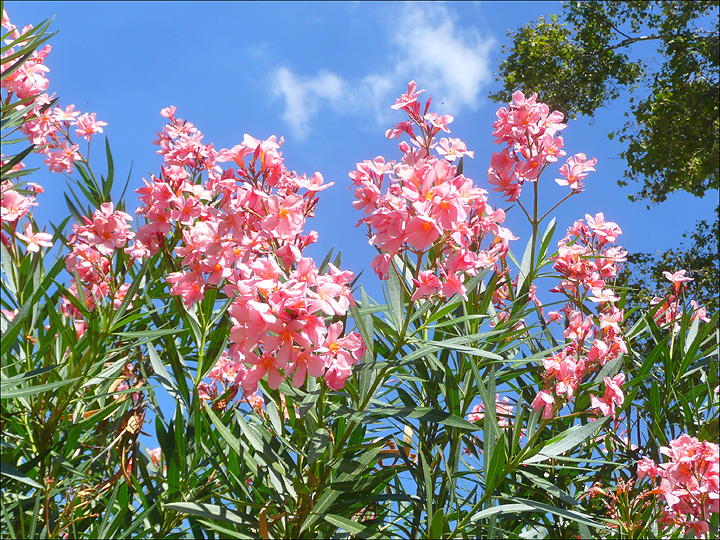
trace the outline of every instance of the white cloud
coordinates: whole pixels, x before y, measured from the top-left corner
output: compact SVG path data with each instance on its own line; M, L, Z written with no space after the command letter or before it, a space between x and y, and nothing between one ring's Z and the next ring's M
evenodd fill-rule
M493 80L490 65L490 53L495 43L492 38L484 38L475 30L459 29L456 24L457 15L440 4L407 4L400 19L400 24L392 39L398 50L395 71L396 78L415 78L427 87L432 87L432 95L443 96L447 110L457 111L465 107L475 110L478 104L478 95L483 87Z
M458 14L443 5L426 3L418 4L393 5L396 12L388 18L387 32L392 51L387 58L387 68L360 77L351 81L324 69L313 76L298 75L286 67L275 70L271 77L272 93L284 101L283 119L287 121L295 137L304 138L310 132L313 120L323 106L337 113L372 116L380 125L393 121L389 108L395 98L405 91L407 82L413 79L435 97L434 110L456 114L466 107L474 111L480 102L479 93L493 80L490 65L495 39L483 37L477 30L458 27Z
M246 55L256 60L268 60L270 57L270 50L267 42L259 42L261 43L252 44L246 47L245 50Z
M290 126L295 135L299 138L305 138L310 130L310 122L313 116L318 112L322 100L329 100L329 104L337 106L344 92L345 82L335 74L323 70L313 77L298 76L286 68L280 68L274 72L271 89L274 95L284 98L285 106L282 117Z

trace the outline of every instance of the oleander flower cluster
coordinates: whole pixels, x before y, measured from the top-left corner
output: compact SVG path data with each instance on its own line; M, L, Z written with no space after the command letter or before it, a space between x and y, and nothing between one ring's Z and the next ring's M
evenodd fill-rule
M300 176L285 167L280 147L283 141L274 137L261 141L246 134L242 144L218 151L202 142L203 134L191 123L176 116L176 108L168 107L160 113L169 120L155 142L164 161L160 177L153 177L138 191L142 205L136 212L147 220L138 230L133 245L125 249L135 258L144 258L161 252L177 269L166 277L171 286L170 293L181 298L187 310L204 299L208 288L222 289L232 302L228 310L231 316L230 346L221 368L226 381L241 387L245 395L255 394L261 379L266 376L270 388L276 389L284 379L291 378L293 385L301 386L308 376L322 377L331 389L341 389L364 352L364 345L358 333L345 334L342 321L327 324L326 319L345 316L354 301L349 286L355 276L330 264L326 273L320 273L313 260L303 255L303 249L317 240L317 232L303 233L306 220L312 216L319 199L318 193L328 187L319 172L310 177ZM211 388L220 379L216 378L201 387L204 396L211 398L218 393ZM232 168L223 170L219 163L230 163ZM201 173L207 173L207 181L200 183Z
M622 231L615 222L606 221L602 212L593 217L587 214L584 221L579 219L570 227L566 236L558 244L558 254L552 258L555 268L563 278L551 292L562 293L568 297L569 301L560 313L550 312L547 320L559 322L564 318L564 337L568 343L559 352L543 360L545 387L535 398L532 406L537 410L543 410L543 418L550 420L563 402L571 402L581 382L589 375L627 351L620 327L624 317L623 311L614 305L619 299L608 284L617 274L621 263L625 261L626 252L613 244ZM616 417L616 408L624 404L624 395L621 388L626 376L620 373L612 377L604 377L605 393L602 397L591 396L591 405L605 416ZM597 314L585 314L582 308L587 300L600 305Z
M43 62L51 51L51 46L46 44L39 50L33 51L30 57L15 70L2 79L2 88L7 92L9 100L14 96L21 101L17 104L17 110L22 111L24 120L20 130L36 147L34 151L42 155L45 163L52 172L71 172L75 162L82 159L79 150L79 145L73 142L70 129L74 127L75 135L89 142L95 134L103 132L103 128L107 123L96 119L96 113L82 113L75 109L74 105L70 105L63 109L57 106L53 108L54 94L49 96L46 92L50 84L45 74L50 70ZM16 47L20 47L33 36L33 26L29 25L20 30L11 23L3 9L2 26L8 33L7 45L12 45L2 57L3 70L8 69L17 58L12 58Z
M664 499L667 506L663 509L663 515L659 522L662 528L681 526L686 534L692 531L698 538L709 530L708 522L711 516L720 512L719 445L708 441L699 441L697 438L684 434L671 442L669 446L660 448L661 453L668 458L668 462L656 464L651 458L643 457L638 464L637 469L638 480L642 480L646 476L652 480L656 487L650 493Z
M673 273L666 271L663 272L664 277L672 284L670 292L663 297L654 297L650 302L651 306L659 306L653 313L653 317L656 323L662 328L672 328L673 334L680 330L680 323L684 310L684 294L687 282L693 281L693 278L686 275L686 270L682 269ZM704 322L709 322L710 320L704 307L700 307L695 300L691 300L691 306L693 310L692 321L696 318Z
M85 225L73 224L73 232L67 240L72 251L65 257L66 269L73 277L68 292L74 297L80 299L89 312L94 311L99 303L106 298L112 298L114 309L119 308L129 288L128 283L119 283L113 272L113 261L115 252L123 248L134 236L130 223L133 219L127 213L114 209L113 203L104 203L93 214L91 219L83 215ZM69 297L63 297L62 306L63 314L73 319L78 335L82 335L86 326L82 313L75 307Z
M14 237L25 243L27 252L39 252L40 248L52 246L52 234L36 231L34 225L28 220L22 225L24 218L29 217L33 207L39 205L35 200L37 195L44 192L43 188L35 183L29 183L19 189L10 179L0 183L0 224L5 225ZM13 250L14 240L3 229L0 233L0 241L9 250ZM8 160L1 159L0 163L5 164Z
M415 254L419 262L425 254L432 254L425 269L412 278L415 286L412 301L438 294L448 298L456 294L465 296L466 290L463 284L466 276L475 276L481 269L499 267L499 262L507 253L509 240L516 239L509 230L500 225L506 218L502 209L494 210L487 202L487 192L475 186L471 180L463 175L453 163L457 158L474 157L461 140L449 138L436 139L440 132L450 133L448 126L453 120L452 116L429 112L430 98L422 109L418 97L424 90L417 91L416 81L410 81L407 93L402 95L392 107L406 113L409 119L399 123L385 133L388 140L406 134L410 140L398 144L403 156L398 163L379 157L356 164L356 170L349 173L355 188L353 206L366 215L357 223L367 225L369 241L380 253L370 262L380 279L387 279L393 257ZM480 245L488 234L492 239L489 246L482 250Z
M488 170L488 182L495 186L492 190L501 192L507 201L516 201L519 197L525 182L536 182L544 169L565 155L562 137L556 134L566 127L562 122L564 115L557 111L550 112L546 104L537 102L537 93L526 99L522 92L518 91L513 94L513 100L507 108L503 107L497 111L498 120L493 124L496 144L505 144L505 149L492 153L491 164ZM585 154L579 153L567 159L559 171L562 177L555 180L559 185L567 186L576 194L584 189L583 180L589 171L595 171L596 158L588 160Z

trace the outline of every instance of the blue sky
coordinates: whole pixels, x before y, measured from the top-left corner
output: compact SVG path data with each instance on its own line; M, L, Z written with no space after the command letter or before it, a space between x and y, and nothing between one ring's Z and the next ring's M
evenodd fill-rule
M366 269L361 281L375 298L381 297L379 283L368 265L375 252L355 223L361 216L351 206L348 172L360 161L380 155L399 160L397 141L386 141L384 131L404 117L389 107L413 79L433 97L433 109L455 117L452 136L461 138L476 155L465 163L465 174L487 190L486 172L494 146L491 133L497 106L486 95L498 86L493 77L508 29L515 29L540 15L561 11L558 2L363 3L257 3L43 2L6 2L11 21L20 27L55 15L52 29L60 31L50 42L54 49L47 59L51 92L57 93L63 106L72 103L106 122L118 177L124 178L134 162L126 206L134 210L134 191L151 172L157 174L161 160L151 142L163 125L160 108L177 105L178 116L192 121L218 149L240 143L245 132L257 138L283 135L286 166L301 173L320 172L336 186L323 192L317 214L307 225L321 234L310 254L320 259L331 245L343 251L343 267L356 271ZM630 251L654 251L676 246L697 218L708 217L718 200L716 191L701 200L679 192L648 212L643 203L630 203L626 197L640 186L617 187L625 163L617 157L623 146L606 136L622 124L625 102L621 99L602 111L592 124L585 118L570 122L563 134L568 156L580 151L598 159L597 172L588 175L585 193L570 199L558 211L558 239L574 220L600 211L623 228L622 244ZM33 179L47 189L34 213L40 223L59 222L67 213L61 194L66 180L43 169ZM549 169L540 180L545 209L567 193L553 182L556 170ZM521 238L512 245L515 251L523 252L529 230L518 208L508 213L508 227ZM95 169L105 170L99 139L91 156ZM492 191L489 200L494 207L509 207Z

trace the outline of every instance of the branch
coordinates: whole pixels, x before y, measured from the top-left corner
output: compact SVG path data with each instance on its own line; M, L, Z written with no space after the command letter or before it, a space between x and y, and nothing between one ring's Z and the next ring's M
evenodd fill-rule
M623 36L628 39L632 39L632 38L618 29L615 25L611 25L612 27L615 31Z
M642 36L633 38L629 37L626 39L616 44L609 47L610 51L619 48L628 46L638 42L657 39L663 39L658 35L649 35L647 36Z

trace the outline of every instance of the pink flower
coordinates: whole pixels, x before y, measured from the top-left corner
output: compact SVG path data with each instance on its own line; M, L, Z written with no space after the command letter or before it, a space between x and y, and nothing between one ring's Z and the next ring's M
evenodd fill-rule
M271 196L267 201L267 215L262 220L262 226L264 230L286 237L294 235L301 231L304 221L302 213L303 205L303 198L294 194L281 198L276 195Z
M97 133L103 133L103 127L108 125L103 121L95 121L96 113L92 113L89 115L86 113L76 119L76 135L90 141L93 135Z
M595 171L594 166L598 160L594 158L587 160L586 155L582 153L578 153L572 157L567 159L566 163L560 169L560 174L564 177L555 181L562 186L568 186L576 192L582 191L584 187L582 181L587 175L587 171Z
M508 417L512 415L512 406L509 398L505 395L501 400L499 394L496 394L496 417L498 425L502 427L510 426L510 423ZM472 412L468 414L468 421L472 422L476 422L483 419L485 415L485 406L483 402L479 405L475 405L472 410Z
M43 232L33 233L31 224L27 222L25 229L25 234L23 234L16 232L16 236L22 240L28 243L27 248L27 252L39 252L40 247L52 247L52 242L50 242L52 235Z
M672 273L666 271L662 272L665 278L672 282L675 293L678 294L682 287L682 283L687 282L693 281L693 278L685 276L686 270L682 269Z
M268 385L274 390L278 388L284 378L279 369L285 368L287 364L273 356L268 354L264 354L260 356L253 355L246 358L247 363L254 365L247 373L241 383L244 390L253 392L257 391L257 382L267 374Z
M549 322L560 322L562 319L562 314L556 311L549 311L548 314L546 321Z
M12 322L17 314L19 310L15 309L16 310L12 310L0 309L0 313L5 317L8 322Z
M295 353L289 369L291 372L294 368L294 374L292 380L293 385L298 388L302 386L305 381L307 374L313 377L319 377L323 375L325 371L325 363L320 357L304 350Z
M695 300L691 300L691 305L695 311L692 316L691 320L693 320L697 317L700 320L706 323L710 322L711 319L707 316L707 312L705 307L701 307Z
M418 279L413 279L413 282L417 288L410 299L414 301L424 297L430 296L437 293L441 285L439 278L431 271L423 271L418 275Z
M441 285L440 293L448 299L456 294L462 297L466 300L468 299L466 292L466 289L459 275L454 272L444 275L445 280Z
M441 116L435 113L427 113L423 118L431 125L436 129L444 131L449 133L450 132L447 128L447 125L453 121L453 116L449 115L445 115Z
M162 452L160 447L156 447L158 448L148 450L148 455L151 461L154 466L159 467L162 457Z
M134 233L131 231L129 223L133 220L127 213L120 211L114 211L112 203L103 203L97 211L93 213L92 222L87 226L74 229L78 235L84 238L89 244L94 246L102 255L110 256L117 249L125 246L127 241L134 237Z
M659 473L658 468L654 461L647 457L643 457L638 463L637 468L637 472L638 480L642 480L646 476L650 477L651 479L656 477Z
M48 167L51 172L61 173L64 172L71 173L74 162L82 158L81 157L78 151L79 147L77 144L71 145L66 141L62 141L57 150L51 151L45 154L44 162Z
M614 293L611 289L592 288L593 296L589 296L589 300L600 303L611 302L615 302L621 300Z
M56 122L62 122L75 123L76 119L79 115L81 111L75 111L75 106L71 104L67 106L65 110L61 109L59 106L55 108L54 113L54 118Z
M653 462L645 457L643 467L638 463L638 477L644 475L660 477L660 485L649 493L663 496L667 505L660 523L661 527L680 525L686 532L693 531L697 534L702 534L708 530L707 521L711 514L720 512L720 498L718 494L718 481L719 459L718 445L707 441L702 441L684 434L671 442L669 447L661 447L660 452L671 460L655 467Z
M536 412L541 410L543 410L542 419L549 419L553 418L554 414L554 399L548 390L540 391L532 403L531 406Z
M0 202L0 219L4 222L12 223L22 218L28 214L32 206L37 206L37 204L32 196L26 196L22 195L15 190L11 189L4 185Z
M425 250L437 240L441 235L441 230L438 224L432 219L422 216L416 216L408 222L405 233L409 244L417 250Z
M615 417L615 410L616 406L621 406L624 402L624 394L620 388L625 380L625 376L622 372L611 378L605 376L604 381L606 386L604 398L598 398L591 394L591 404L592 408L596 408L601 410L604 416L608 417L610 416Z
M130 286L130 284L125 283L119 287L115 294L113 305L114 309L119 309L123 301ZM128 303L128 309L132 309L132 303Z
M419 95L426 90L421 90L416 92L417 86L416 82L413 80L408 83L408 89L407 93L402 95L401 97L397 99L395 104L390 107L393 109L403 109L416 102Z
M572 311L568 317L568 327L562 335L568 339L581 342L584 341L593 325L593 317L589 315L583 319L581 311Z
M204 298L205 283L201 276L196 272L173 272L167 276L166 280L172 284L171 290L171 294L181 296L186 306L188 307Z
M173 120L177 109L175 106L168 106L170 107L163 108L160 113L163 117Z
M296 183L299 187L307 189L309 192L314 193L325 190L335 184L332 182L325 184L323 177L319 172L315 172L309 179L306 179L304 174L302 177L296 179Z
M472 412L468 414L468 421L473 423L482 420L484 417L484 405L480 404L473 407Z
M382 253L384 254L379 254L373 258L371 262L371 266L375 271L378 276L382 281L388 279L388 275L391 262L392 258L388 253Z
M473 159L474 156L474 151L468 151L464 142L457 138L441 138L437 152L446 159L451 162L466 155Z

